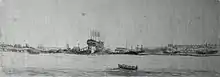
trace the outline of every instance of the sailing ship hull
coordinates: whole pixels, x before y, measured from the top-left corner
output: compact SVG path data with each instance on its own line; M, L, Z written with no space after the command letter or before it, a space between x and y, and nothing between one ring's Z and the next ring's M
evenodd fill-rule
M196 51L197 54L215 54L219 52L216 50L211 50L209 51Z
M35 49L27 49L27 52L30 54L40 54L40 51Z
M76 52L76 54L84 55L88 55L92 53L91 52L90 50L86 50L82 51Z

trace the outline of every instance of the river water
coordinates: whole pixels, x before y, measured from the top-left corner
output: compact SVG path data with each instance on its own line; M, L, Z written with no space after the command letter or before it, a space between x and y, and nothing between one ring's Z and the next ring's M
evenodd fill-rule
M92 77L115 76L113 77L122 76L133 76L156 77L220 77L219 73L217 72L220 72L220 56L204 57L181 56L160 56L162 55L152 56L154 55L149 56L143 55L145 56L129 55L100 55L96 56L92 55L87 56L85 55L63 54L45 54L33 55L26 53L5 52L1 52L1 68L0 77L40 77L80 77ZM117 64L139 65L138 66L138 71L129 71L118 69L113 68L117 68Z

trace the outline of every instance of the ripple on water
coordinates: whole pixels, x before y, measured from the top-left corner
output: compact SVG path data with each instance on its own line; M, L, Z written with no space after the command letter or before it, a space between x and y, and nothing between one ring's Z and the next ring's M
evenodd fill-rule
M53 54L40 56L36 55L32 56L28 55L26 61L24 60L24 56L22 53L18 54L14 53L12 56L10 53L2 53L6 56L2 56L3 61L3 65L8 68L4 68L4 73L9 76L12 75L17 75L23 77L36 76L70 76L75 77L80 76L97 77L109 75L107 76L138 76L145 75L155 77L170 77L174 76L176 77L180 76L185 77L217 77L218 74L214 72L208 72L204 66L207 66L207 68L211 67L214 68L209 70L214 70L219 68L220 63L217 62L219 62L218 57L204 58L183 57L173 56L136 56L122 55L124 56L118 55L109 55L95 56L73 55L68 55L68 56L64 54L55 55L55 57ZM109 68L117 68L117 64L125 64L138 65L140 69L136 71L114 70L108 69ZM27 63L27 68L22 68L24 64L21 64L25 62ZM207 71L192 71L195 70L200 70L203 69ZM173 70L176 69L188 69L188 71L186 70ZM209 62L210 63L205 63L205 62ZM213 65L208 65L208 64L212 64Z

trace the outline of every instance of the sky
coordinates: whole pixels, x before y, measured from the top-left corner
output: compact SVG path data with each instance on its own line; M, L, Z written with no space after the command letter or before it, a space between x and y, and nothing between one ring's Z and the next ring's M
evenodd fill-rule
M66 46L67 42L71 46L77 45L77 39L80 43L81 48L82 47L86 46L86 41L89 37L89 30L94 29L100 31L101 37L99 38L105 42L105 46L110 47L125 46L127 43L127 46L136 46L137 44L141 44L145 46L157 46L166 45L171 43L176 44L200 44L205 42L213 43L217 43L219 25L218 19L219 15L218 8L219 7L214 0L2 0L0 7L0 14L1 36L1 40L7 43L13 44L16 43L22 44L26 42L33 46L37 46L38 44L42 44L46 46Z

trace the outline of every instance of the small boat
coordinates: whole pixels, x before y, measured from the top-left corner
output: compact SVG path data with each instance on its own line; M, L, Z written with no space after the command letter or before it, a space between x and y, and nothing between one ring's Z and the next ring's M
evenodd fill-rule
M118 64L118 68L129 70L137 70L139 68L136 66L134 66L122 64Z

